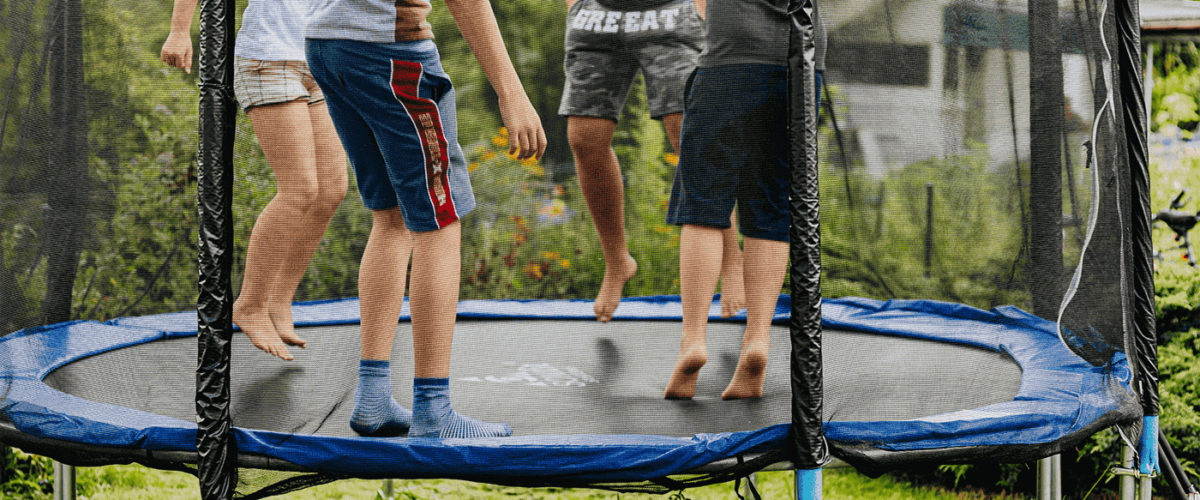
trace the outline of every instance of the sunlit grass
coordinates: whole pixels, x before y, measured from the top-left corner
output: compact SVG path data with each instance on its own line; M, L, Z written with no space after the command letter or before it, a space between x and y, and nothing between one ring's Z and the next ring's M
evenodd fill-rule
M77 469L84 500L190 500L199 498L197 479L186 473L152 470L139 465L125 465ZM668 496L641 494L623 494L591 489L519 488L451 480L396 480L394 484L394 498L398 500L435 499L510 499L514 498L560 500L608 499L639 500L672 498ZM952 500L1014 499L1023 497L1004 495L988 495L972 491L953 492L929 487L918 487L887 477L871 479L848 469L832 469L824 472L824 497L829 500ZM367 480L345 480L275 497L287 500L372 500L378 498L382 482ZM758 474L758 489L766 499L794 498L793 474L789 472L763 472ZM683 497L692 500L710 500L736 498L733 482L682 491Z

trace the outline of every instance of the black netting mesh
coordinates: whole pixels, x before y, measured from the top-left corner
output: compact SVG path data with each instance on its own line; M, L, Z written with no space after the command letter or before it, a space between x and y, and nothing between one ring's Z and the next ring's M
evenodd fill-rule
M1133 353L1137 304L1135 260L1133 204L1142 203L1131 182L1130 126L1125 117L1118 16L1130 14L1105 0L956 1L822 0L819 6L829 40L816 141L820 181L820 296L936 300L987 309L1010 304L1057 323L1063 344L1095 366L1104 367L1119 353ZM169 27L171 1L8 0L0 3L0 253L0 334L67 321L111 319L196 310L199 244L197 206L200 76L163 65L158 56ZM511 160L492 91L443 4L435 3L431 19L443 60L459 94L459 132L480 207L463 220L462 299L592 299L600 289L605 264L567 144L566 119L556 114L561 95L565 7L556 3L515 1L493 5L523 82L548 131L551 148L542 162ZM656 322L490 324L463 320L456 335L454 371L553 383L556 377L591 377L605 394L518 393L507 401L489 387L462 390L455 406L510 421L519 433L644 433L676 436L755 429L791 421L788 328L775 326L766 399L723 407L716 398L737 362L741 324L717 323L709 328L710 376L697 389L715 396L684 408L662 405L662 387L678 352L678 323ZM824 332L824 420L864 421L919 418L1009 400L1018 391L1020 371L1008 354L836 330ZM267 356L234 332L230 410L234 426L347 437L359 343L356 325L300 330L311 345L288 364ZM622 166L628 246L640 269L625 287L625 295L679 295L679 229L663 222L677 157L660 122L649 118L642 78L637 79L611 145ZM74 395L189 421L195 421L196 338L188 337L114 351L50 373L47 385ZM372 223L351 182L295 293L296 302L357 297L359 264ZM239 111L232 125L232 243L228 251L235 297L241 288L251 227L277 190L271 167L246 113ZM107 455L96 447L30 438L12 430L4 402L11 380L0 380L0 441L82 465L139 462L164 468L194 470L195 455ZM1070 446L1060 442L1038 447L999 447L889 458L834 444L834 454L875 472L909 460L1025 460ZM337 479L249 456L237 474L237 495L260 497ZM411 402L411 327L406 321L399 328L393 360L396 398ZM675 479L626 485L635 491L664 491L704 481ZM579 338L570 350L530 338ZM224 82L205 82L208 98L221 101ZM227 319L210 302L205 307L215 329ZM540 485L555 481L485 478L497 483Z

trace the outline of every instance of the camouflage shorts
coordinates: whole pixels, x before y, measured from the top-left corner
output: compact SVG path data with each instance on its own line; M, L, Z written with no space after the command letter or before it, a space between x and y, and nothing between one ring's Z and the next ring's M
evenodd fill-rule
M640 69L645 79L649 113L655 118L684 111L684 83L695 68L704 45L704 22L696 11L693 0L667 0L656 7L626 11L606 7L598 0L580 0L569 10L566 37L565 75L566 82L559 110L559 115L600 117L617 121L630 88Z

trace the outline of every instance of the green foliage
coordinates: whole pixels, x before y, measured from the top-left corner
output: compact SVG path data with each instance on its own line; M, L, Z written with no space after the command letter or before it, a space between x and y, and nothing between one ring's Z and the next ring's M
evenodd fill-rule
M53 463L49 458L27 454L19 450L11 449L7 456L0 457L3 461L3 476L4 480L0 485L0 493L5 498L13 499L36 500L50 498L53 488L54 479L53 470Z
M1010 169L988 169L986 154L925 160L900 168L877 180L859 170L851 173L828 167L822 169L822 222L823 295L831 297L862 296L882 299L915 298L954 301L985 308L1008 304L1023 304L1027 298L1020 267L1012 261L1022 243L1020 220L1010 215L1020 211L1021 200L1016 196L1015 176ZM925 268L928 188L931 184L934 192L932 266ZM1008 276L1009 280L996 282L996 276Z
M522 162L506 157L507 137L502 130L489 138L466 147L477 204L476 212L464 218L462 298L592 298L598 291L604 275L604 260L597 235L576 177L567 166L529 161ZM665 224L665 205L669 193L673 156L664 153L665 134L661 124L647 117L639 82L631 93L628 106L615 134L613 147L623 168L626 188L626 232L631 254L639 262L639 273L625 286L626 295L678 294L678 229Z
M1176 129L1185 138L1192 138L1200 119L1200 63L1200 49L1194 41L1184 43L1161 43L1153 44L1156 53L1153 70L1154 80L1151 113L1152 130L1173 133Z

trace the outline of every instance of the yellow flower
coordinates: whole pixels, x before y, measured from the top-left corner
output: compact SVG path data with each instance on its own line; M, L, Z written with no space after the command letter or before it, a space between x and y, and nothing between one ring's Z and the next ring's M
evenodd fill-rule
M526 167L530 167L538 165L539 160L535 157L531 157L523 160L520 160L522 165Z
M666 233L670 233L673 229L669 226L663 225L659 225L655 227L655 231L666 234Z
M499 135L504 137L508 137L509 136L509 132L508 132L506 127L500 127L499 130Z
M508 137L500 135L497 135L492 137L492 144L497 147L508 147Z
M570 268L570 261L566 259L562 259L558 262L562 268L566 269Z
M479 167L479 163L477 162L473 162L468 165L468 172L472 172L478 169Z
M488 150L482 154L480 160L483 161L487 161L492 159L495 158L496 154L495 152Z
M664 153L664 160L669 164L673 166L677 166L679 161L678 155L671 153Z
M543 252L542 254L543 258L544 258L548 260L556 260L560 258L560 254L557 252Z
M524 273L534 279L541 279L543 275L541 268L539 265L532 263L525 265L523 269Z

